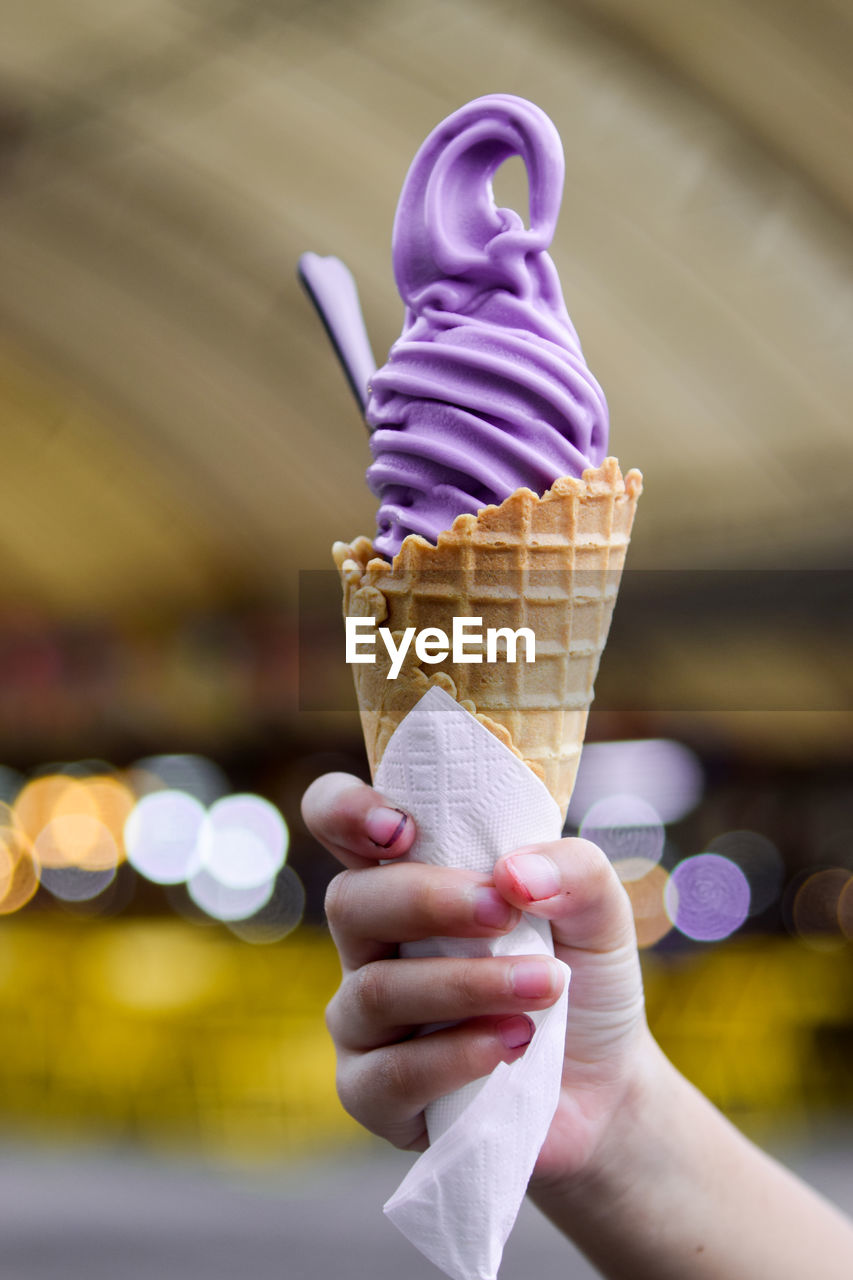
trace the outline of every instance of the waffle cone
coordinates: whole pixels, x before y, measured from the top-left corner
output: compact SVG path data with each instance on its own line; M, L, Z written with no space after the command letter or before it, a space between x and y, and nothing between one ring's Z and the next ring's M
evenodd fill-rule
M530 628L535 635L536 661L525 662L523 645L513 664L498 649L498 662L453 662L450 655L434 666L420 662L411 643L398 677L387 679L392 661L377 639L374 663L352 664L368 758L373 775L396 727L424 693L435 685L442 687L525 762L543 782L565 815L573 788L601 653L606 640L643 477L633 469L623 478L617 460L609 457L600 467L587 469L581 478L562 477L541 498L523 487L498 506L459 516L434 547L418 535L408 535L392 564L375 556L368 538L334 545L333 554L342 579L345 616L372 617L399 640L406 628L438 627L450 636L454 617L481 617L484 635L487 628Z

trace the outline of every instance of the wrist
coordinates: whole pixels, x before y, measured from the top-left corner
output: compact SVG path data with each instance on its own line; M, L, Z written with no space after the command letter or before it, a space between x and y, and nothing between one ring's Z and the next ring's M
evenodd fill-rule
M554 1170L533 1178L530 1185L531 1199L550 1216L559 1215L563 1226L568 1216L589 1221L590 1214L609 1213L637 1184L657 1175L665 1157L666 1134L671 1128L675 1096L686 1083L662 1052L644 1025L638 1043L630 1057L630 1075L612 1106L612 1112L584 1161L569 1170Z

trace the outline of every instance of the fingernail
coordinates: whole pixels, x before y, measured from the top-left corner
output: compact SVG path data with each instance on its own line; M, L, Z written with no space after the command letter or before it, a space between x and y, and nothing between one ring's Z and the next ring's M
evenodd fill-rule
M473 915L475 923L485 927L503 929L509 924L513 911L511 907L495 888L489 887L477 887L474 892L473 905Z
M519 896L529 901L543 900L555 896L560 890L560 877L557 868L550 858L540 854L530 853L521 853L510 857L505 864L515 889Z
M529 1044L535 1031L535 1027L531 1019L523 1015L517 1015L500 1021L497 1025L496 1030L505 1047L509 1049L516 1049Z
M388 807L377 807L369 812L364 821L365 832L372 843L378 847L388 849L402 834L408 821L408 816L404 811Z
M552 968L546 961L532 960L527 960L516 963L511 970L511 979L514 995L529 999L538 999L551 995L554 989L554 973Z

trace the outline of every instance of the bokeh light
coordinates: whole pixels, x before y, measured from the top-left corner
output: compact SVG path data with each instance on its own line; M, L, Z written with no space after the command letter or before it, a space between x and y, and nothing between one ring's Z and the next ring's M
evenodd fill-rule
M271 803L256 795L240 794L227 797L216 802L210 809L200 834L199 847L202 867L224 886L235 889L250 889L270 883L284 865L288 844L288 830L282 815Z
M641 879L648 875L654 866L658 865L655 861L639 856L626 857L628 858L617 859L613 861L613 866L620 880L624 884Z
M63 774L49 773L33 779L26 783L15 800L14 809L16 820L30 841L34 841L53 818L60 800L67 791L79 788L80 783ZM60 854L60 866L65 864L64 856Z
M653 863L659 862L663 853L665 841L665 831L659 815L649 802L638 795L622 793L608 796L594 803L584 817L579 830L580 835L598 845L612 861L638 858Z
M124 827L136 803L136 798L129 786L114 776L108 775L97 775L86 780L86 790L93 803L97 817L110 834L115 844L120 861L124 859Z
M747 830L733 830L721 834L708 843L707 851L716 853L735 863L744 873L750 885L750 916L758 915L778 899L783 886L785 871L784 862L778 849L768 838L755 831Z
M670 875L657 862L640 857L633 857L613 862L614 867L630 899L636 929L638 945L642 948L651 947L669 933L674 926L665 906L665 894Z
M34 846L42 867L60 867L74 866L93 871L106 870L117 865L124 855L122 830L134 804L134 797L127 787L110 774L90 774L91 764L67 766L36 777L22 788L14 804L14 818Z
M704 773L698 756L685 745L667 738L601 743L590 743L584 746L567 818L568 826L578 828L593 805L613 795L628 794L643 798L655 811L662 823L678 822L698 804L704 788Z
M112 835L97 817L77 813L69 813L53 818L43 827L33 842L34 850L44 870L75 867L93 872L109 871L108 881L119 861L119 853Z
M691 939L704 942L717 941L729 936L743 925L748 916L750 901L749 882L741 869L733 862L715 853L703 853L682 860L673 870L666 885L664 899L668 915L679 931Z
M110 868L99 870L89 870L76 866L51 866L42 868L41 881L54 897L65 902L83 902L93 900L109 886L115 878L116 869L115 864Z
M27 904L37 891L41 868L32 850L32 843L22 829L12 809L4 804L0 817L0 914L11 915Z
M253 887L236 888L224 884L203 867L194 873L187 881L187 890L192 900L211 917L222 922L240 920L253 915L266 905L272 897L275 885L274 878Z
M278 809L259 795L241 794L219 797L208 808L198 796L181 789L157 789L149 786L125 823L124 838L129 863L145 877L165 886L185 885L187 908L170 898L175 909L188 916L195 907L207 916L222 922L242 921L266 912L253 929L259 941L286 936L300 919L304 908L304 891L297 877L282 875L289 842L288 827ZM191 781L194 769L197 794L203 791L199 778L217 786L225 779L220 770L211 774L203 757L151 757L133 771L147 788L155 765L162 775Z
M14 830L0 825L0 901L5 896L11 883L15 868L22 851L20 841Z
M272 894L267 904L247 919L227 921L228 929L243 940L255 944L271 944L282 940L298 926L303 917L306 899L304 885L291 867L284 867L277 876Z
M181 790L152 791L137 803L126 823L124 837L128 860L143 876L158 884L176 884L186 880L200 867L199 837L206 815L204 805L197 799Z
M0 832L0 845L3 851L0 861L0 915L12 914L27 904L34 896L38 889L40 880L40 867L30 852L28 841L7 829Z
M790 916L793 932L809 945L818 948L833 948L843 945L841 917L842 897L853 879L850 872L843 868L827 868L815 872L804 879L794 891L790 911Z
M126 860L119 863L106 885L101 878L102 887L91 897L64 897L54 894L62 903L65 913L85 918L106 918L121 915L130 905L135 895L140 877L133 867ZM106 877L106 873L85 871L72 867L71 872L79 872L83 878L79 882L81 888L87 884L92 888L96 887L94 877ZM75 883L70 877L68 883Z

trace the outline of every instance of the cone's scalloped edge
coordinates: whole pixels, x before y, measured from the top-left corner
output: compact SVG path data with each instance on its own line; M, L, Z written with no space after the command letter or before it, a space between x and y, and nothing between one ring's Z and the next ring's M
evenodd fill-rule
M590 557L597 567L613 554L621 567L628 544L637 500L642 491L642 473L632 469L623 477L618 461L611 456L579 477L561 477L540 497L527 487L518 489L501 503L458 516L449 530L441 533L435 546L419 535L408 535L392 562L374 554L371 540L360 536L351 543L336 542L331 550L343 585L344 615L372 616L378 625L388 621L394 631L395 600L408 593L424 574L446 575L454 559L471 551L478 558L509 544L522 529L527 546L554 549L553 536L572 564L576 553ZM477 668L426 673L420 665L405 667L393 682L387 682L379 667L357 665L353 670L371 772L375 773L394 725L434 686L442 688L532 770L565 813L573 786L598 659L596 655L593 671L583 692L583 708L573 701L572 746L561 737L556 755L552 742L543 758L543 739L533 740L523 724L530 712L519 707L512 732L505 710L489 704L491 694L470 688ZM622 512L614 525L613 513L618 509ZM603 520L599 525L594 513L601 511ZM599 657L603 638L595 650ZM587 511L584 521L577 513Z
M547 504L556 499L593 497L609 493L636 502L643 490L643 474L637 469L630 469L623 478L618 459L608 456L599 467L586 468L580 478L569 476L561 477L540 497L527 487L518 488L501 503L484 507L476 514L464 513L458 516L449 530L440 534L436 546L418 534L408 534L392 562L374 554L371 540L361 535L349 543L338 541L333 544L332 553L339 572L353 584L355 578L367 578L407 568L414 556L422 566L449 541L454 541L479 526L485 530L500 516L504 516L515 506L531 501L535 504Z

